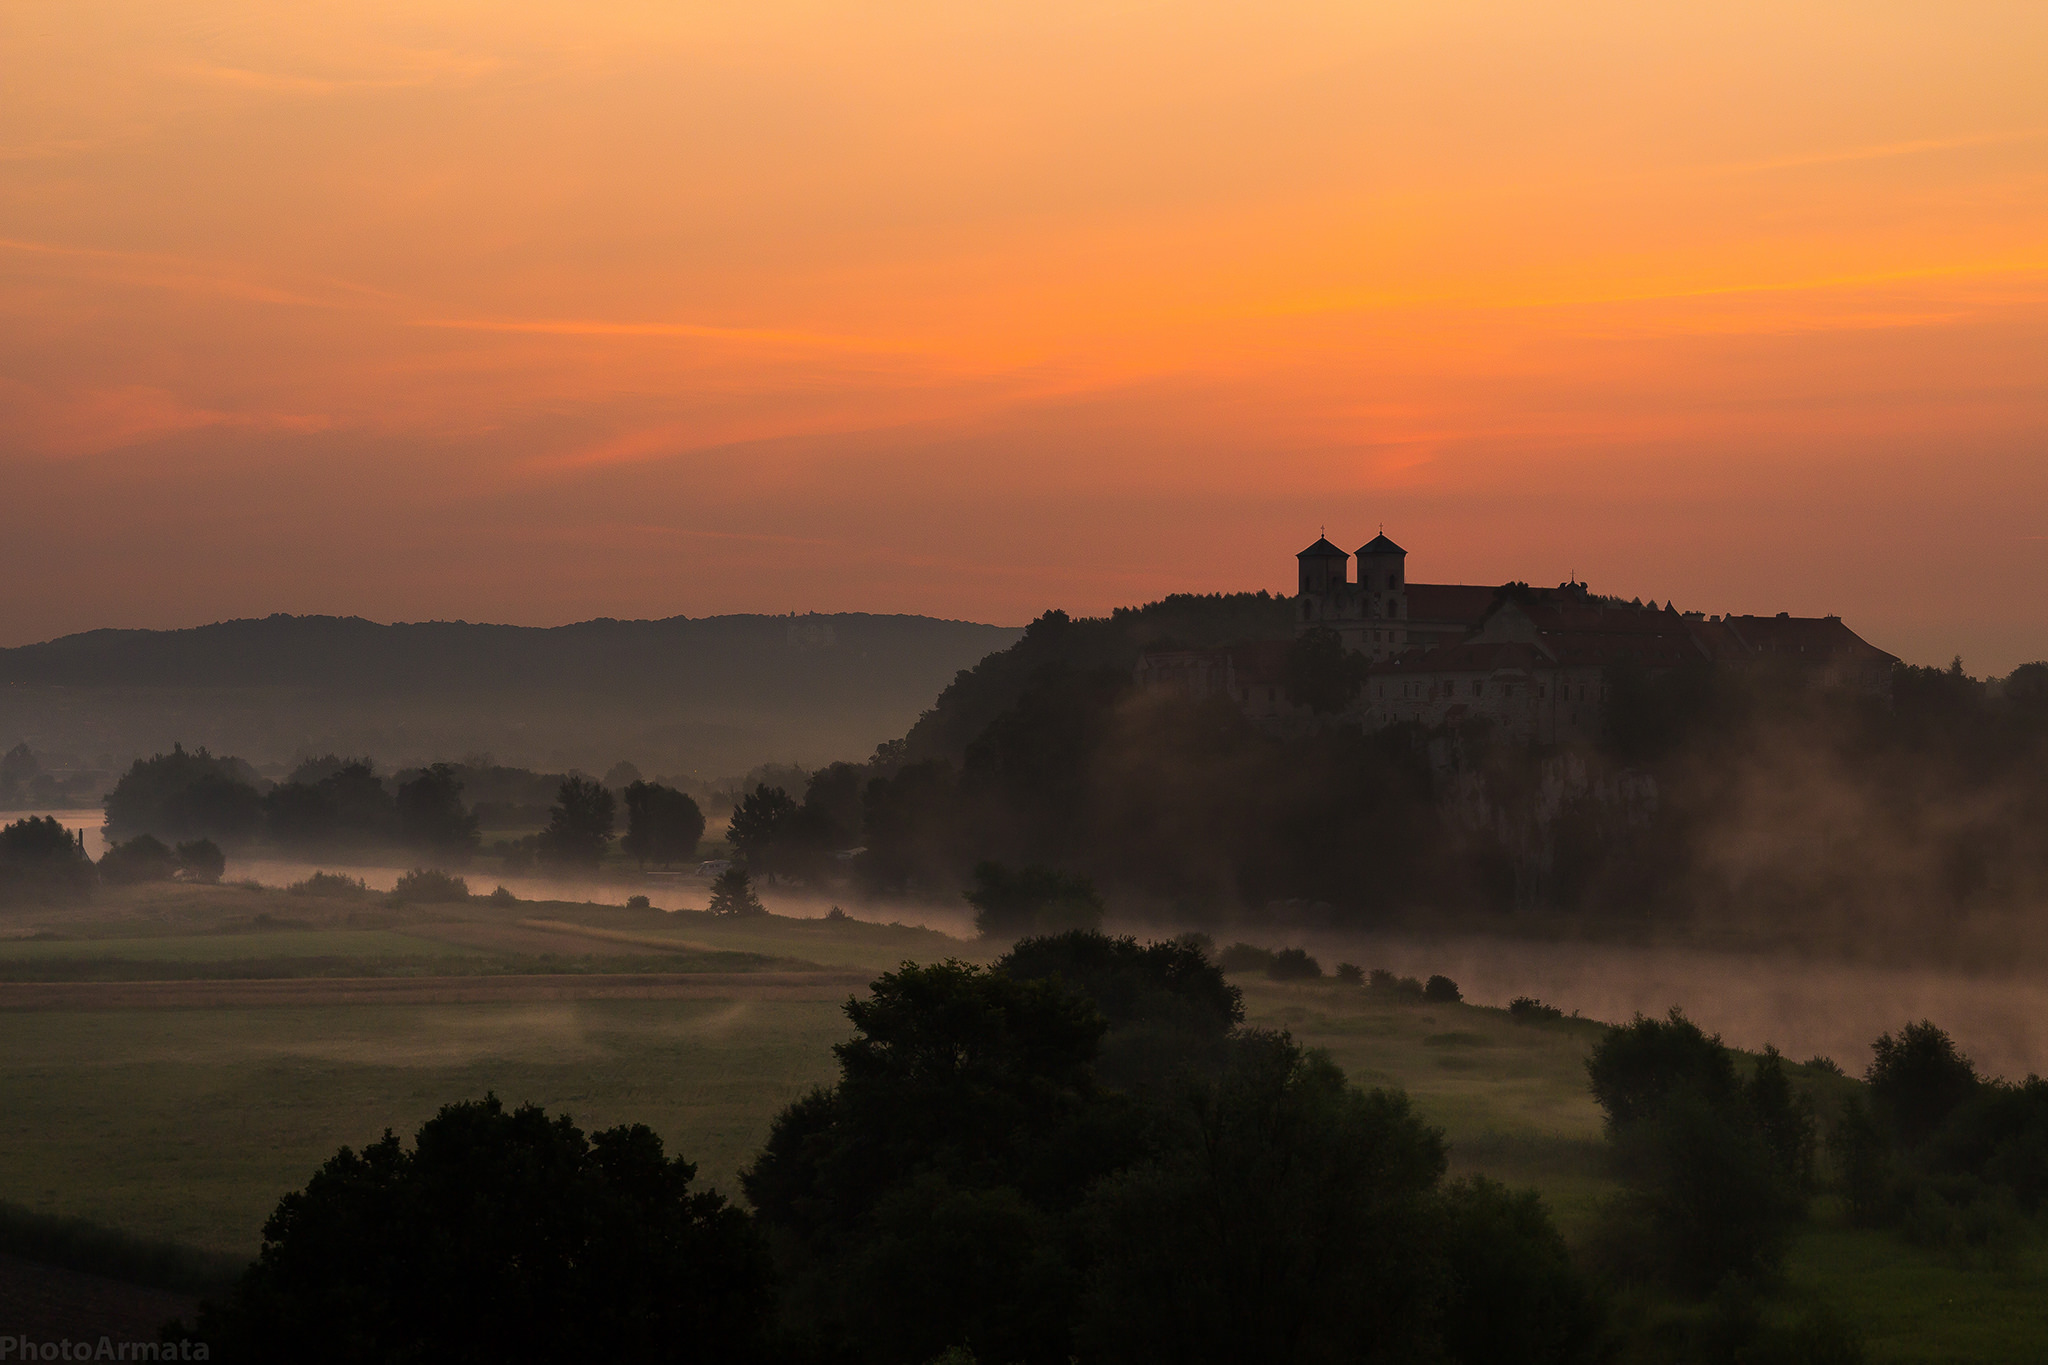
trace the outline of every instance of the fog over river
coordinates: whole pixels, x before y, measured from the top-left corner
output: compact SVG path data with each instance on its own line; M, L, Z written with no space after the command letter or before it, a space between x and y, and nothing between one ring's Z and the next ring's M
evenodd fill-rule
M1527 994L1567 1011L1609 1021L1624 1020L1637 1011L1657 1015L1674 1005L1734 1046L1754 1049L1773 1042L1793 1061L1828 1055L1853 1074L1867 1066L1872 1038L1924 1017L1948 1029L1983 1072L2015 1079L2048 1070L2048 978L2038 973L1978 974L1943 967L1925 969L1670 945L1558 942L1475 936L1431 939L1411 934L1361 934L1277 929L1218 933L1221 943L1240 936L1267 946L1305 946L1330 970L1341 960L1423 978L1436 972L1452 977L1474 1004L1498 1005ZM685 875L640 884L544 876L483 874L472 888L484 892L501 883L523 899L568 899L621 905L628 894L645 893L661 908L702 908L709 896L705 882ZM233 858L226 875L283 887L321 868L363 878L373 889L388 890L405 869L399 866ZM924 925L963 937L973 932L968 912L911 903L844 902L846 911L860 918ZM777 914L817 917L832 909L833 899L765 887L761 898ZM86 836L87 851L97 858L104 848L98 810L48 811Z

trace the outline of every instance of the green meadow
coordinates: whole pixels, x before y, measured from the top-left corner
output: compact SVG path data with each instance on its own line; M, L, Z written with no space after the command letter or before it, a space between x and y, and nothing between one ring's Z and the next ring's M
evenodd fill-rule
M976 946L924 929L842 920L745 920L563 903L394 907L381 898L333 901L241 887L123 892L71 917L7 924L0 945L0 1200L221 1253L251 1253L269 1210L337 1148L411 1130L443 1103L492 1091L511 1103L532 1101L588 1127L643 1121L700 1166L700 1179L731 1194L778 1108L835 1073L830 1047L849 1032L839 1006L863 978L908 960L982 956ZM1450 1140L1453 1168L1540 1189L1569 1240L1584 1239L1614 1188L1582 1063L1603 1026L1574 1018L1525 1023L1491 1007L1398 1002L1329 980L1290 984L1243 978L1249 1021L1327 1050L1360 1085L1401 1087ZM2048 1258L2037 1245L2001 1268L1967 1266L1908 1246L1894 1234L1850 1229L1825 1199L1793 1251L1788 1288L1772 1312L1826 1304L1864 1331L1873 1361L2021 1361L2048 1358ZM177 991L199 980L244 981L251 965L275 976L285 993L249 1003L180 1004ZM640 973L676 989L666 998L599 998L575 986L602 973ZM360 1003L333 998L346 977L417 977L419 995ZM1824 1116L1854 1082L1795 1067ZM434 999L434 991L482 976L496 977L492 999ZM1626 1312L1679 1311L1668 1305L1624 1304Z

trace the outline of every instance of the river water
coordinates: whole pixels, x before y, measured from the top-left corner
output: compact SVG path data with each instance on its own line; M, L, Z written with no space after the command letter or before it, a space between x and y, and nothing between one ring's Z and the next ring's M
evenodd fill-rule
M1773 1043L1794 1060L1826 1055L1856 1074L1869 1063L1869 1044L1878 1034L1926 1017L1946 1028L1984 1072L2015 1079L2048 1070L2048 979L2033 971L1991 974L1705 949L1692 946L1533 941L1506 937L1389 935L1244 930L1242 935L1268 946L1304 945L1330 970L1341 960L1420 977L1441 973L1456 980L1468 1001L1497 1006L1523 994L1592 1018L1619 1021L1637 1012L1660 1015L1674 1005L1733 1045L1754 1049ZM694 877L651 878L644 884L538 875L475 875L471 889L484 892L501 883L522 899L558 899L620 904L631 894L647 894L660 908L701 908L708 899L708 884ZM227 877L283 887L323 869L362 878L374 889L389 890L405 867L232 858ZM968 912L925 905L848 903L848 914L926 926L964 938L973 932ZM831 898L765 887L761 899L775 913L815 918L830 912ZM45 811L86 836L86 849L96 859L104 850L100 810Z

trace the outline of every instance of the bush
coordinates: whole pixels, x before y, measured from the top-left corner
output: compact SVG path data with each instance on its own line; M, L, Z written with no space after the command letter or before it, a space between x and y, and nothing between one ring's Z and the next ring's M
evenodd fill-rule
M317 870L311 876L299 882L290 884L287 889L292 894L350 899L368 896L371 892L364 880Z
M1459 1003L1462 999L1462 994L1455 981L1441 974L1429 976L1424 988L1424 998L1434 1003Z
M652 909L651 900L647 895L633 895L627 899L625 908L634 911L647 911Z
M99 878L111 885L130 885L170 880L177 870L178 860L172 849L152 835L141 834L123 842L111 844L102 856L99 865Z
M1519 996L1511 1000L1507 1010L1511 1018L1523 1022L1539 1022L1559 1020L1564 1016L1560 1008L1543 1003L1539 999L1528 996Z
M1240 941L1223 950L1217 957L1217 965L1226 972L1268 972L1277 956L1270 950Z
M488 902L494 906L504 907L518 904L518 899L505 885L499 884L487 898Z
M1364 971L1359 965L1351 963L1339 963L1334 974L1339 981L1349 985L1359 986L1363 984L1365 977Z
M1279 951L1265 970L1270 979L1284 981L1318 979L1324 974L1319 962L1301 948L1288 948Z
M205 884L217 884L224 873L226 864L223 852L214 842L207 838L178 844L176 850L178 877L187 882Z
M1367 989L1374 994L1398 1001L1410 1003L1423 1000L1425 996L1425 986L1418 978L1398 976L1387 969L1373 969L1368 976Z
M465 879L436 869L416 868L400 877L392 893L392 900L405 903L447 903L468 901L470 894Z

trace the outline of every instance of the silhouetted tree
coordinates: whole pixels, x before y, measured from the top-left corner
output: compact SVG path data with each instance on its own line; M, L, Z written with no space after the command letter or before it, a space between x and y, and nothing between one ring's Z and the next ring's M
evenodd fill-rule
M1081 1335L1085 1354L1117 1360L1207 1362L1403 1361L1431 1357L1436 1334L1431 1195L1447 1160L1442 1135L1418 1121L1399 1092L1357 1090L1327 1057L1305 1053L1283 1035L1250 1034L1234 1042L1232 1061L1216 1080L1191 1085L1162 1116L1174 1129L1162 1153L1103 1183L1090 1195L1088 1224L1094 1263Z
M796 829L798 806L783 788L764 784L756 786L733 811L728 824L727 841L753 871L772 876L786 870L794 860L792 842Z
M218 883L225 871L226 863L224 852L211 840L203 839L179 843L176 847L178 876L185 881L206 884Z
M836 1088L815 1090L776 1117L766 1146L741 1181L778 1251L789 1289L784 1300L794 1330L862 1361L926 1360L964 1342L990 1360L1064 1362L1079 1282L1063 1248L1056 1215L1132 1150L1107 1127L1090 1066L1105 1024L1089 1003L1050 981L1025 981L964 963L906 966L875 981L868 997L845 1004L857 1035L834 1048L842 1074Z
M611 792L595 781L573 776L560 784L556 804L551 808L549 825L539 836L540 855L556 864L593 867L600 861L612 837L617 801Z
M712 881L708 913L724 916L750 916L767 914L766 910L753 890L750 877L745 868L734 866L723 871Z
M1096 1066L1105 1083L1124 1087L1156 1082L1182 1072L1211 1069L1225 1035L1243 1019L1242 994L1194 944L1180 941L1140 945L1133 937L1112 938L1088 929L1023 940L997 961L993 970L1022 980L1050 980L1090 1001L1109 1024Z
M1607 1129L1627 1190L1608 1208L1602 1241L1608 1259L1619 1275L1650 1274L1692 1292L1705 1293L1730 1274L1761 1285L1777 1275L1792 1227L1803 1214L1814 1161L1814 1130L1809 1109L1792 1091L1776 1051L1768 1051L1747 1082L1738 1079L1729 1050L1673 1008L1664 1021L1637 1016L1629 1025L1610 1029L1586 1062L1594 1094L1607 1116Z
M714 1193L692 1190L695 1166L664 1154L660 1138L645 1126L617 1127L590 1135L530 1104L508 1113L493 1095L479 1102L448 1105L420 1128L409 1150L391 1132L359 1153L344 1147L298 1192L286 1195L265 1225L263 1249L226 1302L203 1310L199 1330L225 1360L364 1361L627 1360L745 1362L763 1357L772 1303L766 1259L744 1215Z
M83 850L82 842L52 816L26 818L0 827L0 904L64 904L82 901L90 895L95 879L95 867Z
M1614 1133L1654 1116L1678 1091L1692 1091L1716 1106L1731 1102L1737 1091L1733 1061L1717 1035L1707 1036L1674 1006L1664 1021L1636 1015L1630 1024L1610 1029L1585 1063L1594 1096L1605 1113L1609 1133Z
M1972 1062L1958 1050L1948 1033L1926 1020L1904 1026L1896 1037L1886 1032L1873 1043L1874 1058L1865 1077L1878 1118L1903 1146L1911 1148L1925 1142L1957 1108L1970 1098L1980 1084Z
M453 764L435 763L399 786L394 805L395 821L400 840L409 846L425 850L451 861L462 861L479 846L481 839L479 818L462 803L464 785Z
M665 865L694 859L705 828L704 816L694 799L672 787L635 780L623 789L629 824L621 842L624 851L643 865L653 861Z

